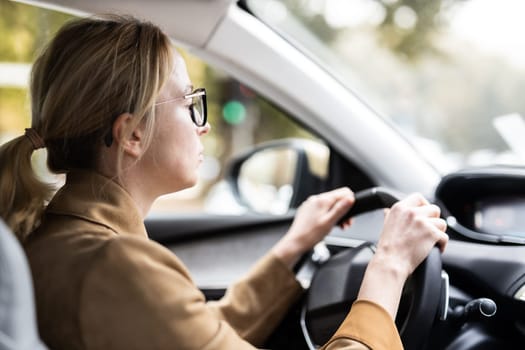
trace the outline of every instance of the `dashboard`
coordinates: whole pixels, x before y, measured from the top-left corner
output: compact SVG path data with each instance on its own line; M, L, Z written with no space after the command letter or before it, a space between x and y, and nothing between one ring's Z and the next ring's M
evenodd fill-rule
M510 196L499 196L501 197L486 198L482 200L478 200L473 206L473 212L468 215L472 218L472 226L474 230L484 233L507 236L513 236L525 238L525 198Z
M447 322L437 324L433 339L447 339L442 343L435 345L432 349L452 349L471 350L494 349L522 349L525 335L525 168L509 167L486 167L461 170L443 177L435 192L434 202L439 205L448 225L447 232L451 238L443 256L443 268L448 274L450 282L449 310L461 309L473 301L488 298L497 303L497 312L494 317L470 319L459 321L453 317Z
M463 238L478 241L525 244L525 170L521 168L507 167L493 167L464 170L445 176L436 190L436 201L440 206L449 226Z

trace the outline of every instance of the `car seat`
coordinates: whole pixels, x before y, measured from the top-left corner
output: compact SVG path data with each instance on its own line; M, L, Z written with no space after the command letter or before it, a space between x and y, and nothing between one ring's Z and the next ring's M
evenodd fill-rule
M18 241L9 228L5 225L4 221L0 219L0 350L43 350L47 349L40 339L37 329L37 323L36 318L32 280L29 268L24 251Z

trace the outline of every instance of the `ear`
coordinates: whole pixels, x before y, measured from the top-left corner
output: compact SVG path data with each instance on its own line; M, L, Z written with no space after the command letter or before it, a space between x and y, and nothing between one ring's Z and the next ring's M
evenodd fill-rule
M144 137L144 130L143 123L139 123L138 125L134 125L135 121L133 120L133 116L129 113L123 113L117 117L113 124L112 131L114 142L116 145L122 147L124 153L134 158L138 158L145 152Z

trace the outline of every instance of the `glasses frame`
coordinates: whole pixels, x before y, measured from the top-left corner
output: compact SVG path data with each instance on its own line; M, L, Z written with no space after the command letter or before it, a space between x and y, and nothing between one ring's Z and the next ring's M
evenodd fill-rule
M192 120L195 125L199 127L205 126L207 122L207 105L206 92L205 88L197 88L190 93L182 96L155 103L156 106L180 100L190 99L201 96L203 108L202 113L203 114L201 123L198 123L195 114L195 104L193 103L189 106L190 114Z
M202 122L201 124L197 123L197 120L195 116L195 104L193 103L189 106L190 116L194 124L198 127L202 127L206 125L207 121L207 105L206 92L205 88L197 88L190 93L179 97L170 99L156 103L155 102L155 106L162 105L171 102L202 96L203 111ZM109 131L104 138L104 143L107 147L111 147L113 140L112 132L111 127Z

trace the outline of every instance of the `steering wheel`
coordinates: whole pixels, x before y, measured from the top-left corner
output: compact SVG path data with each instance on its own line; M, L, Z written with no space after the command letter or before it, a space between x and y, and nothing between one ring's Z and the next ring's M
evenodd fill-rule
M372 243L368 242L355 248L342 251L332 256L316 270L306 295L301 316L301 327L306 341L310 348L316 349L314 344L325 344L335 332L346 316L357 296L366 267L376 250ZM437 315L440 305L442 282L441 276L442 264L440 251L435 246L428 256L416 269L406 282L404 287L396 320L396 324L400 333L405 350L418 350L423 349ZM374 188L355 193L355 204L341 220L366 212L382 208L390 208L400 197L393 191L379 187Z

